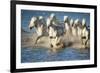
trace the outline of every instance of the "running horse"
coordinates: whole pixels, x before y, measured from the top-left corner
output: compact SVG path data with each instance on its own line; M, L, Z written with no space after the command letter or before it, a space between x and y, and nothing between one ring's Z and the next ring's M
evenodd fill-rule
M41 37L42 37L46 35L46 22L44 18L42 17L44 16L41 16L37 17L32 17L29 23L29 28L32 29L34 27L36 30L37 35L38 35L36 40L35 43L36 45L38 41Z

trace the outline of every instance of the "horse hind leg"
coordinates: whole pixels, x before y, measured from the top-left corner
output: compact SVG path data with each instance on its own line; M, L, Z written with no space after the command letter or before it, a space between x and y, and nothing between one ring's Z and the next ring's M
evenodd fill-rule
M82 48L85 48L85 39L81 39Z
M88 44L89 40L87 39L85 43L86 49L88 46Z

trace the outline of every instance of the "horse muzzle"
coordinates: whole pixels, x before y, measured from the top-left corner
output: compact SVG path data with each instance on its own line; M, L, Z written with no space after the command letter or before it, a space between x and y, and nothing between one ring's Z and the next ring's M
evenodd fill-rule
M31 31L32 28L33 27L29 27Z

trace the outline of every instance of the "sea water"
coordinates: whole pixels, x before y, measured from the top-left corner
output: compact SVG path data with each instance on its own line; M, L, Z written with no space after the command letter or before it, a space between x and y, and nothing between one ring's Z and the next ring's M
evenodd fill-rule
M48 49L42 48L22 48L21 51L21 62L24 63L40 62L44 62L59 61L65 61L80 60L86 60L90 59L90 53L89 49L80 49L82 50L78 49L70 48L65 48L62 50L58 52L48 52Z

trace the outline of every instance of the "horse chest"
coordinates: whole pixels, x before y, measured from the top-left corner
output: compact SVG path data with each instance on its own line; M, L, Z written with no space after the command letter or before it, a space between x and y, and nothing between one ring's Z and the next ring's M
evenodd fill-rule
M65 26L66 30L69 30L69 26L68 23L65 23Z
M42 27L38 27L36 31L39 36L43 34L43 28Z
M81 28L79 27L77 28L78 34L78 36L80 36L82 32Z

